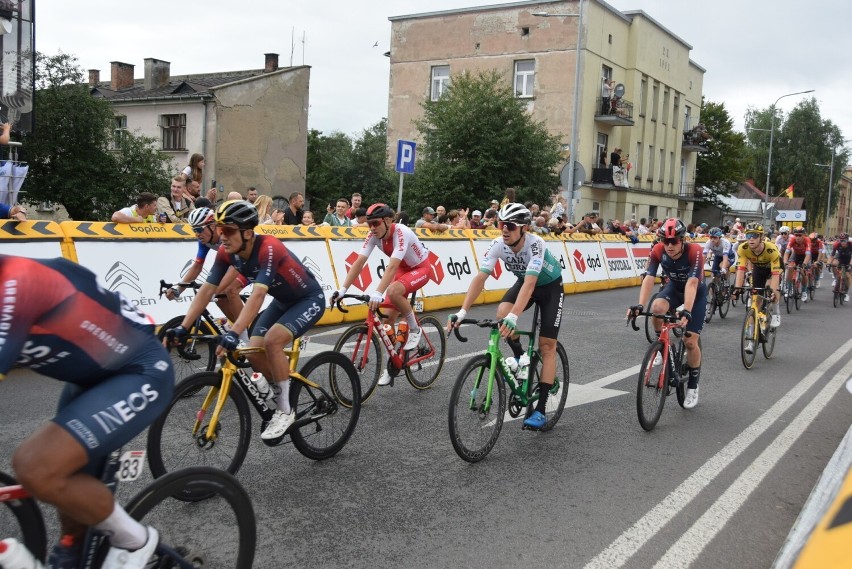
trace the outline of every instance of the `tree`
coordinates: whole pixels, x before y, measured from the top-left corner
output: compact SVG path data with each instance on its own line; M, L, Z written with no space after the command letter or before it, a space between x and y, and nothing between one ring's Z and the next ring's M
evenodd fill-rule
M519 200L546 203L560 183L555 167L562 160L559 139L549 133L544 123L534 121L526 111L524 102L514 96L511 84L497 71L487 71L476 75L464 74L455 77L444 95L439 100L423 102L424 116L415 123L425 142L420 146L417 168L406 193L405 203L409 211L419 211L423 206L444 203L451 207L455 205L478 207L503 196L506 187L517 187Z
M701 202L708 205L721 205L720 196L730 196L746 175L748 163L744 135L733 130L733 122L723 103L711 102L705 103L701 111L701 120L713 138L706 143L708 151L698 155L697 160L695 184L697 190L703 187L709 188L710 192L700 191Z
M167 188L173 166L170 158L153 147L153 140L127 133L118 144L117 150L110 150L114 120L114 115L108 102L91 96L74 56L61 53L51 56L39 53L37 57L35 105L36 129L24 138L24 153L30 166L27 187L29 201L56 201L65 207L72 219L85 220L108 220L113 211L131 204L140 191L157 191Z

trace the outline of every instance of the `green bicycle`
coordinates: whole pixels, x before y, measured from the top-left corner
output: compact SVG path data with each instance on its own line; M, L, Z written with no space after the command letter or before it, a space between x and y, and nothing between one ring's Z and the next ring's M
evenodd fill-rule
M530 338L527 353L530 359L529 374L526 379L517 379L504 360L500 348L499 321L489 320L464 319L459 324L472 324L482 328L490 328L488 347L487 351L470 359L457 377L450 398L448 420L450 437L454 449L461 458L472 463L482 460L496 444L507 410L511 418L517 418L525 411L524 418L528 417L535 409L538 398L538 385L541 380L541 357L539 351L534 349L538 312L537 306L533 318L532 332L517 331L519 335ZM566 402L569 383L569 364L566 352L561 343L557 342L557 369L546 407L547 421L541 431L551 430L562 415ZM457 327L454 332L459 341L466 342L466 338L462 337ZM511 393L507 400L506 385Z

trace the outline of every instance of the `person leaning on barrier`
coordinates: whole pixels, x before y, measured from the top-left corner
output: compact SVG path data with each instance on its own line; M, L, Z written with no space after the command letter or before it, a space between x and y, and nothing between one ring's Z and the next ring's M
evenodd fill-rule
M170 190L170 197L160 196L157 200L157 216L165 215L168 222L175 223L181 222L195 207L192 201L183 197L186 190L187 179L182 173L172 178Z
M437 232L444 232L450 227L446 224L434 221L436 211L432 208L428 206L424 208L422 217L415 223L415 228L422 228Z
M292 192L289 198L289 203L288 207L284 209L284 218L283 225L297 225L301 223L302 216L303 212L302 207L304 205L305 201L303 194L299 192Z
M26 215L27 211L22 205L9 206L5 204L0 204L0 218L21 221L28 220Z
M137 198L136 203L132 206L124 208L113 213L111 219L114 223L125 223L152 222L156 221L154 216L157 212L157 196L149 192L141 192Z

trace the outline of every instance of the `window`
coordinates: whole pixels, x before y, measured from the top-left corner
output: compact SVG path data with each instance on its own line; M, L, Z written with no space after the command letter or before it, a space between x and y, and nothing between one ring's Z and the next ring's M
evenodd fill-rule
M631 212L630 216L632 220L636 220L637 218L637 208L636 204L631 204Z
M665 166L665 150L660 148L659 153L659 174L658 181L662 182L664 174Z
M674 176L675 168L675 159L674 152L670 152L669 175L669 179L668 181L669 185L673 185Z
M186 114L172 114L170 115L160 115L160 124L162 136L162 150L186 150Z
M450 67L448 66L436 66L432 67L431 92L431 100L436 101L444 94L449 86L450 78Z
M647 181L652 182L653 180L653 176L655 169L655 158L654 147L651 145L649 145L649 168L647 177Z
M600 213L600 202L596 201L593 201L592 204L592 211Z
M612 80L612 68L609 67L603 64L602 69L602 77L606 79L608 82Z
M650 205L652 206L649 206L649 216L648 214L649 221L654 219L658 219L658 207L654 205Z
M113 137L111 143L111 149L119 149L123 140L127 133L127 116L118 115L114 117L114 126Z
M670 95L670 91L667 87L664 91L663 103L662 114L662 123L667 125Z
M683 129L685 133L692 129L691 120L690 112L691 114L691 109L687 104L684 108L684 125Z
M637 141L636 147L636 151L634 155L634 159L632 163L635 170L635 179L641 179L642 163L642 143Z
M659 83L655 82L653 86L652 108L651 111L651 120L656 122L657 118L657 113L659 102Z
M640 90L640 105L639 112L640 116L645 116L646 112L646 103L647 83L647 79L643 78L641 81Z
M608 135L605 133L598 132L597 137L595 158L596 156L595 168L606 168L606 163L609 159L608 152Z
M519 98L526 98L533 97L534 93L535 75L535 60L523 60L521 61L516 61L514 74L515 78L515 95Z
M679 95L675 92L673 104L672 121L672 127L677 129L677 122L679 114Z

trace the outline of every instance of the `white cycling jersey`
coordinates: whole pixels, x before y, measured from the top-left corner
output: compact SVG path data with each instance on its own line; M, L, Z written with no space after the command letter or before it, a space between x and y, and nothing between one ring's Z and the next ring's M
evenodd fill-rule
M360 254L368 258L377 244L381 244L382 251L392 259L399 259L401 268L408 269L418 266L428 258L429 252L416 235L413 230L402 224L392 224L384 238L380 239L371 234L364 240Z
M732 250L732 244L725 238L723 237L719 239L719 244L714 244L712 239L708 239L704 245L703 252L705 256L712 252L714 255L721 256L730 254Z
M498 260L502 259L507 269L521 279L528 275L533 275L537 276L536 286L543 286L561 278L561 270L555 258L546 247L542 238L535 234L526 232L524 239L524 244L517 253L513 252L509 246L505 244L502 237L495 238L491 243L482 260L479 270L487 274L491 274Z

